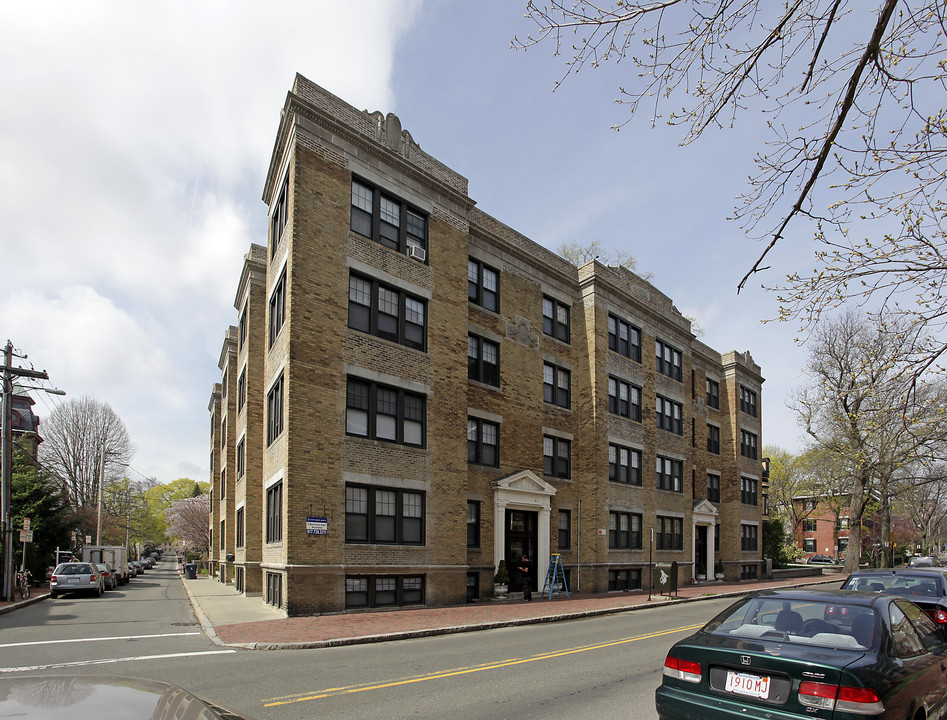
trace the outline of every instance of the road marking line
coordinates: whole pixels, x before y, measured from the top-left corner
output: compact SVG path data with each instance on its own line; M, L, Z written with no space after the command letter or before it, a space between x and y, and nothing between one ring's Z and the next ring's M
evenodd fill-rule
M298 697L288 696L263 701L263 707L272 707L314 700L338 695L351 694L372 690L376 690L491 670L556 658L589 651L601 649L682 632L689 632L703 627L706 623L692 625L580 647L547 652L527 658L514 658L472 667L463 667L384 683L368 685L353 685L327 689Z
M195 652L140 656L117 658L109 658L94 660L19 667L9 668L0 668L0 674L23 672L31 672L43 670L92 665L108 664L122 662L165 659L194 656L228 654L236 653L236 650L215 650Z
M196 632L184 632L180 633L172 633L143 635L104 637L100 637L38 641L0 644L0 648L7 648L39 645L88 642L120 640L151 639L155 638L174 637L198 635L202 633Z

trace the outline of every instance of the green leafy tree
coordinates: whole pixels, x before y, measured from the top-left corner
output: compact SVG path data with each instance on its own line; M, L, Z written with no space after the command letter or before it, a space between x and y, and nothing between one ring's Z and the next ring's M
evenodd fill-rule
M67 550L72 549L72 532L74 520L66 493L49 473L40 466L35 464L27 454L15 447L13 458L11 480L11 515L14 529L22 527L24 517L30 519L30 527L33 533L33 542L26 544L26 564L35 578L43 579L46 568L54 562L54 552L57 548ZM23 544L14 543L15 566L20 567Z
M796 548L792 535L787 534L783 518L775 517L764 520L762 531L762 551L764 557L772 559L774 567L783 567L795 561L799 555Z

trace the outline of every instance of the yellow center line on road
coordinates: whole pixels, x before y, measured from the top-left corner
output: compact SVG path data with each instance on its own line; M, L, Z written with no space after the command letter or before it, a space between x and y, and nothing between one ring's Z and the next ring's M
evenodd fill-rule
M566 656L589 651L603 649L677 633L690 632L702 627L705 623L686 626L585 646L548 652L526 658L513 658L471 667L465 667L375 684L352 685L335 688L329 688L311 693L270 699L263 702L263 707L272 707L321 699L329 697L401 686L503 668Z

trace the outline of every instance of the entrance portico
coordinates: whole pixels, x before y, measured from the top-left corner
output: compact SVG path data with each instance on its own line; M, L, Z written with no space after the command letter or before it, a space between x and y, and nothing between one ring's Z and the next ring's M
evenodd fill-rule
M494 496L494 568L504 559L510 565L512 554L529 554L533 565L534 582L546 571L549 561L551 506L551 497L556 494L556 489L530 470L524 470L493 482ZM535 523L529 518L530 514L535 514ZM508 518L516 525L509 527Z
M716 507L705 499L700 501L694 506L692 514L693 529L692 536L693 579L698 575L698 568L703 567L707 578L713 577L715 564L715 537L718 514Z

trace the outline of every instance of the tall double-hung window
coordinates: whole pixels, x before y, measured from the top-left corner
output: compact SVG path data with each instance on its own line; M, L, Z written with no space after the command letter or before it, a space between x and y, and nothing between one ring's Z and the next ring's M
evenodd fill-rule
M352 182L351 213L351 229L358 233L395 250L421 260L426 260L428 240L428 222L427 215L396 197L386 193L366 181L354 178Z
M346 434L401 444L423 447L425 443L426 413L426 398L422 395L356 378L349 377L347 381L346 408Z
M426 345L426 326L427 304L425 300L367 277L352 272L349 284L348 324L350 328L364 332L413 348L424 350Z

